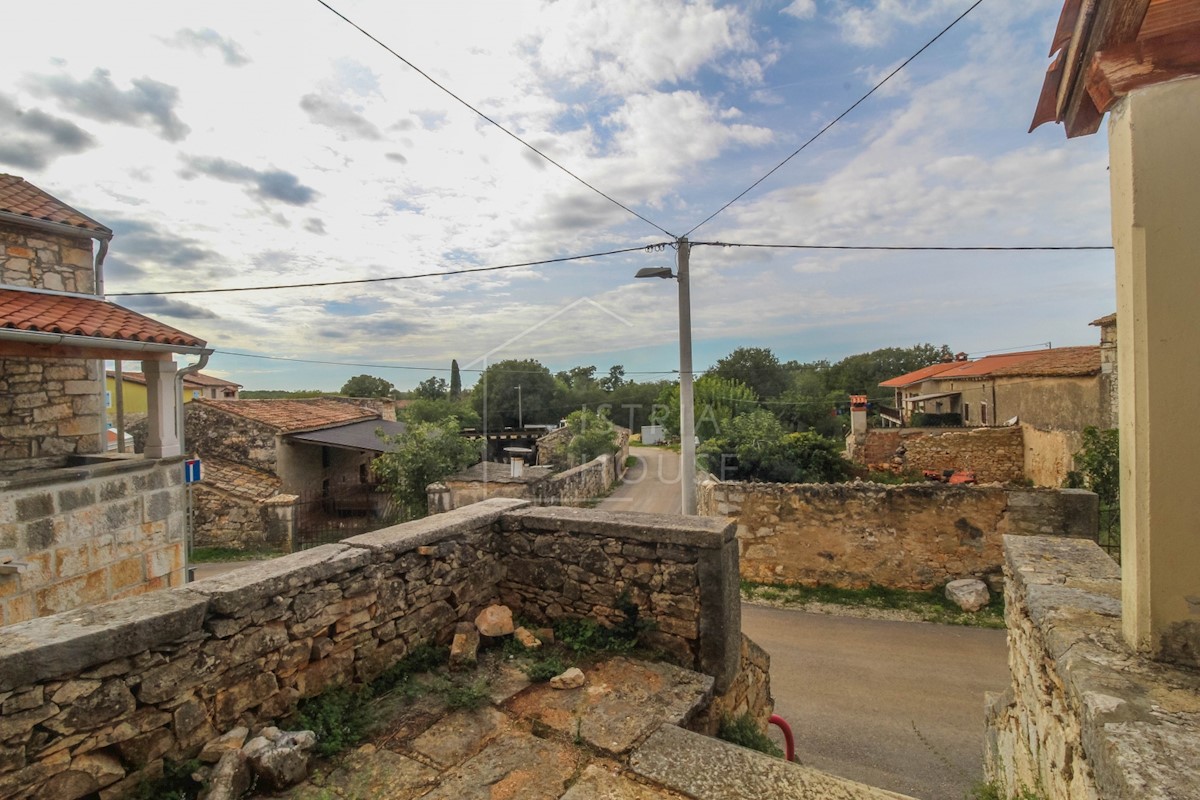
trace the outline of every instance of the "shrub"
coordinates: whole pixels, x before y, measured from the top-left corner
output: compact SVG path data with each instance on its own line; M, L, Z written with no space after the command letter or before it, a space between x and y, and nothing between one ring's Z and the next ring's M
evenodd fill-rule
M728 742L776 757L783 757L783 753L767 734L758 728L752 716L747 712L736 718L727 716L722 719L717 735L721 739Z

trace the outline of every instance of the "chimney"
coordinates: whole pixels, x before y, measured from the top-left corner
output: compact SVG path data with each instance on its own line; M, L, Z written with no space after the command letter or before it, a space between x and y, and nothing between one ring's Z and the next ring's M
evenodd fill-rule
M511 472L511 477L516 478L522 477L524 461L522 456L513 455L510 462Z
M868 400L866 395L850 395L851 429L851 434L865 434L867 430L867 422Z

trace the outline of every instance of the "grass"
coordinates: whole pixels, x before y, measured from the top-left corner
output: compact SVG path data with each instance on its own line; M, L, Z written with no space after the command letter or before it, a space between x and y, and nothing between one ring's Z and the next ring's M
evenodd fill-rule
M759 729L749 712L735 718L727 716L722 719L717 735L719 739L776 757L783 757L784 754L765 732Z
M904 612L926 622L1000 629L1005 627L1002 595L994 595L989 605L977 612L965 612L945 597L942 591L913 591L874 586L862 589L846 589L826 585L800 586L757 583L743 580L741 584L742 598L749 601L759 600L791 607L803 607L814 603L838 605L852 608Z
M217 547L200 547L194 548L191 554L191 563L200 563L225 562L257 560L264 560L278 557L285 554L278 551L256 550L249 550L227 547Z
M629 455L625 460L625 466L627 469L635 467L639 461L638 457L633 455Z
M1045 795L1033 789L1022 786L1015 797L1009 798L998 784L994 782L980 782L975 785L967 796L967 800L1046 800Z

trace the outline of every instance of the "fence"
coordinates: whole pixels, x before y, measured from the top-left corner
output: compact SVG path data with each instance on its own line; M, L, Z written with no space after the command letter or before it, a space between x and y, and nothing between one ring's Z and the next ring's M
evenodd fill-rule
M373 531L407 521L408 517L382 485L374 483L350 484L302 493L295 504L295 528L292 540L292 552L308 549L356 535Z

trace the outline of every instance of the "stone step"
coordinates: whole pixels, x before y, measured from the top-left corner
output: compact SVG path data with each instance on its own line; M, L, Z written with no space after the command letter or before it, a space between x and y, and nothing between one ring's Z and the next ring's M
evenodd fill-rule
M908 797L835 776L664 723L631 755L629 766L634 773L661 786L699 800L732 800L741 798L765 800L913 800Z

